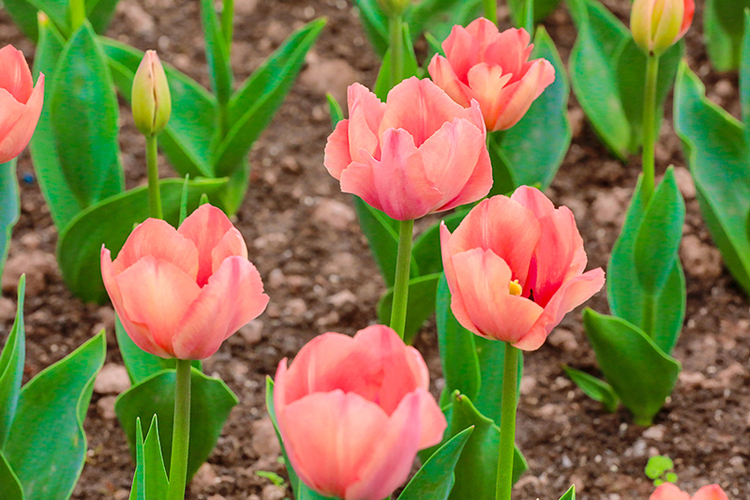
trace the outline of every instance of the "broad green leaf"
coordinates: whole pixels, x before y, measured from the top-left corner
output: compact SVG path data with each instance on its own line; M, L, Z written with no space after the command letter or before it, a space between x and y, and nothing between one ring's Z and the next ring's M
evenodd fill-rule
M436 223L425 230L418 236L414 242L412 250L413 259L417 264L421 275L440 273L443 269L442 257L440 243L440 223ZM454 231L459 224L468 213L471 205L460 207L454 212L443 219L443 220L450 231Z
M111 251L114 258L131 232L134 225L142 222L149 217L147 186L141 186L102 201L78 214L63 230L58 240L57 251L58 262L63 278L71 291L85 301L103 302L107 297L100 274L100 256L102 244ZM182 179L165 179L160 181L160 189L165 219L172 224L176 225L179 215L179 204L183 182ZM225 179L199 179L190 182L189 205L191 209L195 208L202 193L214 193L224 185Z
M23 488L13 470L4 455L0 448L0 489L3 493L3 500L24 500Z
M25 294L25 275L21 275L18 285L18 301L15 319L9 335L0 355L0 451L3 448L15 416L19 398L25 361L25 333L23 309Z
M490 340L475 336L474 341L476 346L481 375L481 385L479 394L475 400L476 407L482 414L496 422L500 421L502 398L502 390L504 375L502 368L505 363L505 342ZM523 353L521 352L518 357L517 397L521 397L519 391L523 368Z
M575 485L571 485L569 489L567 491L560 499L561 500L575 500L576 496L575 495Z
M8 254L13 227L16 223L20 214L20 203L16 173L16 160L14 159L6 163L0 164L0 275L1 277ZM2 441L0 434L0 449Z
M118 346L119 348L132 385L135 385L158 372L166 368L162 358L146 352L137 347L130 338L124 329L120 320L116 317L115 329Z
M501 148L500 144L503 132L494 132L489 134L488 149L490 156L493 173L493 184L488 196L492 197L499 194L510 194L519 185L515 178L511 162L506 156L505 151Z
M165 129L158 137L159 147L182 178L188 174L193 178L200 177L214 177L211 156L211 140L217 132L218 103L215 98L196 82L169 64L164 64L168 79L172 101L180 104L173 106L170 119ZM144 55L141 51L111 39L102 37L100 41L105 52L116 84L120 93L130 103L133 78Z
M3 0L3 7L10 16L12 21L21 31L25 36L34 42L37 42L39 33L37 15L38 9L34 6L30 0Z
M436 273L410 279L408 296L406 324L404 331L404 342L410 344L424 322L431 316L435 309L435 302L437 285L442 273ZM392 287L383 295L378 303L378 316L381 324L389 324L392 310L393 291Z
M203 29L206 57L208 63L211 85L219 103L228 103L233 91L233 75L230 58L230 52L224 39L220 21L214 6L213 0L200 0L202 25Z
M631 132L628 119L619 96L617 73L616 67L613 63L622 45L631 37L624 25L600 3L589 0L568 0L571 12L578 28L578 37L570 55L569 66L572 85L579 102L594 129L610 149L620 158L626 158L629 150Z
M86 21L71 38L60 57L52 84L51 101L47 103L50 108L50 119L63 178L81 206L87 207L103 199L121 192L124 188L124 178L119 157L118 124L118 105L113 82L103 53L90 24Z
M438 449L415 474L398 497L398 500L446 500L455 481L453 471L462 451L474 428L469 427L456 435Z
M750 142L750 13L746 9L745 14L745 25L749 28L745 29L748 35L743 37L742 44L742 54L741 59L739 84L741 109L743 122L745 126L746 137Z
M229 129L217 150L214 171L217 176L226 176L239 167L255 141L269 124L294 82L304 62L305 56L316 41L326 22L324 17L311 22L291 35L250 77L229 101Z
M535 23L539 23L552 13L560 2L560 0L534 0L534 17ZM526 16L525 14L526 0L509 0L508 4L513 21L515 26L521 27L526 26Z
M412 43L408 24L403 22L402 40L404 51L403 63L401 71L404 80L415 76L420 77L420 68L418 64ZM378 75L374 90L375 95L382 101L385 102L388 94L393 86L391 80L391 52L389 48L384 55Z
M249 158L246 156L240 159L240 163L235 170L231 172L226 184L215 196L218 200L218 204L230 217L236 214L240 207L249 187L250 181L250 165Z
M96 33L102 34L106 31L112 20L119 0L87 0L86 6L87 8L87 16Z
M545 190L551 183L568 150L571 140L571 129L568 119L567 106L569 91L566 70L554 44L544 27L540 27L536 33L532 58L544 58L551 62L555 69L556 75L555 81L534 102L526 114L518 124L501 134L494 134L490 137L500 137L500 147L512 173L514 188L521 185L539 185Z
M575 384L589 397L602 404L609 413L615 412L619 403L619 399L613 388L607 383L585 372L563 365L563 369Z
M365 33L371 45L378 56L382 58L389 46L389 37L388 18L382 11L377 3L377 0L353 0L359 11L359 18Z
M597 360L606 380L612 387L623 403L633 414L635 422L639 425L651 425L652 420L674 388L681 366L679 362L665 353L639 328L620 318L600 314L588 308L583 313L585 331L594 350Z
M373 208L357 196L352 196L353 201L361 229L367 239L373 257L388 288L392 288L394 283L398 250L399 229L398 222L392 219L382 212Z
M39 11L45 12L69 36L68 12L69 8L67 0L3 0L3 7L10 15L15 25L33 42L38 42L38 15ZM90 0L86 2L87 16L97 34L102 33L107 29L119 0Z
M149 422L155 414L159 417L162 453L167 469L170 465L174 406L175 370L163 370L133 386L117 398L115 405L115 411L128 440L131 452L135 453L136 419L140 418L142 422ZM194 368L191 372L191 423L188 465L188 478L192 476L208 457L216 444L230 411L239 401L224 382L219 379L209 377Z
M746 293L750 293L750 243L746 229L746 219L750 209L750 154L743 125L720 108L704 97L705 89L697 76L690 71L687 65L682 65L677 80L674 103L674 126L684 145L685 152L697 192L702 214L714 240L721 252L727 267Z
M712 63L717 70L723 72L738 68L742 56L741 43L743 35L743 18L744 10L750 7L750 0L707 0L704 9L704 33L707 43L707 51Z
M331 119L332 125L333 130L339 122L344 119L344 114L342 109L340 105L333 96L333 95L328 92L326 96L329 107L329 112Z
M685 213L685 205L674 176L674 169L670 167L651 198L637 233L635 244L635 266L640 283L648 295L656 294L663 288L674 266L681 239Z
M106 348L105 332L102 331L65 358L44 370L22 388L15 417L3 452L23 487L26 500L67 500L72 493L85 461L87 446L83 423L93 391L93 383L105 360Z

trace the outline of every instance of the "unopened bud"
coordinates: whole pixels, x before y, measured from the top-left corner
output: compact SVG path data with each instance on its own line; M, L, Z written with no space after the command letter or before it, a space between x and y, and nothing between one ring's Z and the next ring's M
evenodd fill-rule
M660 55L681 39L689 28L692 22L695 10L694 0L635 0L632 7L630 25L633 37L637 45L648 54Z
M406 9L410 4L412 0L377 0L383 10L387 16L392 17L400 16Z
M134 122L141 133L147 136L155 136L164 129L168 122L171 114L171 97L166 75L159 58L155 51L149 50L145 54L134 77L131 97Z

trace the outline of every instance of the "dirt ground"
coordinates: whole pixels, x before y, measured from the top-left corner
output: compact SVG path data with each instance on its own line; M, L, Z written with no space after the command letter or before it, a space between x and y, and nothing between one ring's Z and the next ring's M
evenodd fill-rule
M256 473L260 471L284 472L277 461L279 450L264 407L264 377L274 372L280 358L293 356L309 339L328 330L352 334L376 320L375 307L384 286L357 223L351 201L322 167L323 150L330 126L324 94L329 90L343 102L347 85L357 80L372 87L379 65L363 34L354 9L347 0L237 0L233 64L240 82L294 29L318 16L326 16L329 24L307 59L306 67L277 116L251 152L252 186L235 222L247 241L251 260L258 266L272 301L264 314L228 341L205 365L207 373L222 377L240 399L213 454L191 484L189 499L280 500L286 492ZM582 500L645 500L653 489L643 471L650 454L669 455L675 462L680 486L687 491L718 481L733 500L750 496L750 363L750 304L727 272L704 224L668 110L656 156L659 171L674 163L688 208L681 253L687 276L688 302L685 326L674 355L684 364L676 390L649 430L634 425L625 409L609 415L573 385L559 366L564 363L595 373L595 358L582 330L579 311L569 314L541 349L527 355L518 420L518 442L531 467L515 488L514 498L556 499L573 482ZM13 321L15 281L22 271L28 274L26 318L28 340L26 379L67 354L104 326L108 333L107 380L95 391L85 424L90 441L87 463L73 497L78 500L127 499L133 469L124 436L114 417L113 402L124 381L116 366L122 363L114 338L112 307L84 304L70 295L62 282L53 257L57 235L35 179L27 152L18 161L23 214L15 229L0 302L0 338L3 342ZM548 195L574 210L592 266L605 266L640 169L638 157L624 164L612 159L596 138L573 97L569 106L575 140ZM208 86L197 2L176 0L122 0L108 35L143 49L158 48L161 58ZM689 64L709 87L709 96L737 116L739 112L737 73L716 74L707 61L701 33L702 4L699 0L695 25L687 36ZM146 182L144 143L123 106L121 141L128 188ZM576 34L564 5L544 22L566 61ZM428 360L435 390L442 384L433 321L424 327L415 343ZM33 49L0 9L0 45L12 43L32 57ZM630 7L628 0L605 1L624 20ZM587 304L599 311L608 310L603 291ZM509 27L507 8L500 6L501 27ZM161 166L163 176L175 175L165 161Z

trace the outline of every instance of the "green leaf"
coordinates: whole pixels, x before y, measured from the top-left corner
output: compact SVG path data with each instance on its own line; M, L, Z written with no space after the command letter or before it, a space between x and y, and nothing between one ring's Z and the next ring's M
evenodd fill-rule
M218 104L216 98L192 79L170 65L165 64L172 101L180 104L173 107L169 122L158 138L159 147L182 178L188 174L192 177L214 177L211 154L212 138L218 134L217 128ZM144 54L140 51L114 40L102 37L100 42L108 58L108 62L118 89L127 101L131 102L132 81Z
M372 207L357 196L352 196L355 210L358 217L360 227L366 238L374 259L388 288L392 288L394 283L398 250L398 221L393 220L384 213Z
M23 34L33 42L37 42L38 34L37 8L28 0L3 0L3 7L10 16L14 24L20 29Z
M640 425L651 425L652 420L674 388L681 366L679 362L665 353L639 328L620 318L600 314L587 308L583 314L585 331L592 345L599 365L607 381L634 416L635 422Z
M167 497L169 482L163 459L159 435L158 416L154 415L144 442L143 433L140 418L136 419L137 436L136 441L136 477L134 477L134 486L137 482L138 500L161 500Z
M402 41L404 45L404 53L402 71L402 75L404 80L415 76L419 77L420 69L415 55L408 24L403 22ZM374 93L381 101L385 102L388 94L393 86L391 80L391 54L389 48L386 52L383 58L374 89Z
M457 434L437 450L417 472L398 497L398 500L446 500L455 481L453 471L461 453L473 430L472 426Z
M567 491L560 499L561 500L575 500L576 496L575 495L575 485L571 485L571 486Z
M141 186L109 198L81 212L68 224L59 237L57 248L58 263L64 280L73 293L86 301L103 302L107 297L100 274L100 254L103 243L115 256L131 232L134 225L142 222L149 217L147 186ZM175 226L179 216L179 203L183 183L182 179L165 179L160 181L160 189L165 219ZM197 206L200 195L205 192L212 193L221 188L225 183L224 179L199 179L190 182L189 206L193 209Z
M669 457L657 455L650 457L645 468L645 474L652 480L660 477L661 475L674 468L674 463Z
M106 332L102 331L65 358L44 370L22 388L15 417L3 453L22 484L26 500L67 500L72 493L84 464L87 447L83 423L93 390L93 383L105 360L106 348Z
M560 0L534 0L534 17L535 23L539 23L552 13L560 2ZM525 14L526 0L509 0L508 4L514 25L519 27L526 26L526 18Z
M612 413L617 410L619 403L619 398L612 387L607 383L585 372L563 365L563 369L575 384L589 397L598 402L602 403L606 411Z
M250 179L250 165L249 158L246 156L240 159L240 163L234 171L232 171L225 186L217 194L218 204L230 217L236 214L240 207L249 187Z
M746 31L748 35L743 37L742 44L742 49L739 84L740 89L740 98L743 122L745 126L746 138L750 139L750 134L749 130L750 124L750 12L745 9L745 24L747 27Z
M515 178L512 166L510 161L506 156L505 151L500 147L501 138L504 132L493 132L489 134L488 148L493 172L493 185L488 196L492 197L499 194L508 194L512 193L516 186L519 185Z
M246 156L253 144L270 122L296 79L307 53L314 44L326 23L325 19L321 18L311 22L295 32L259 67L233 96L229 102L229 131L222 141L217 150L214 170L217 176L225 176L236 170Z
M101 34L107 31L115 12L119 0L88 0L86 4L87 10L87 17L95 31L97 33Z
M18 285L18 301L15 319L5 345L0 353L0 451L3 448L15 416L20 393L25 359L25 333L23 309L25 294L25 275L21 275Z
M484 415L496 422L500 421L502 401L502 390L504 375L503 370L498 368L505 365L505 342L490 340L475 336L474 341L476 346L481 375L481 385L479 394L474 401L478 410ZM517 392L520 385L523 368L523 355L519 352L518 361ZM517 393L519 398L521 393Z
M696 75L685 65L681 66L676 85L674 104L674 126L684 145L685 152L695 185L702 214L714 241L721 252L727 267L746 293L750 293L750 243L746 229L746 219L750 209L750 153L743 125L727 113L704 97L705 89Z
M334 129L340 121L344 119L344 114L342 109L340 105L333 96L332 94L328 93L326 95L327 101L329 105L329 113L331 118L332 124L332 128Z
M534 102L528 111L518 124L501 134L493 134L489 137L500 139L500 148L512 174L514 188L521 185L539 185L545 190L551 183L568 150L571 140L571 130L568 118L567 108L569 89L566 70L554 44L544 27L539 27L536 33L532 58L544 58L551 62L556 71L556 80Z
M750 6L750 0L707 0L704 9L704 34L707 44L707 51L713 65L719 72L725 72L738 68L742 55L741 42L743 35L743 18L744 10Z
M22 486L13 470L4 455L0 448L0 489L3 493L3 500L24 500L24 496Z
M381 10L376 0L354 0L359 10L359 18L365 33L371 45L378 56L382 58L389 46L389 37L388 18Z
M105 58L90 24L86 21L69 41L59 60L52 84L50 107L50 119L63 178L81 207L87 207L107 197L120 193L124 188L124 178L119 157L118 124L118 105L113 82Z
M440 223L438 222L423 231L415 240L412 249L413 260L417 263L421 275L440 273L443 271L443 266L440 245ZM454 231L459 224L468 213L471 205L460 207L453 213L445 217L443 220L450 231Z
M662 290L674 267L681 239L685 213L685 204L674 177L674 169L670 167L652 197L647 208L637 234L635 244L635 266L640 283L647 294L655 294Z
M440 40L446 39L455 24L465 26L478 17L482 16L482 0L423 0L412 3L405 13L405 18L411 29L413 41L417 40L422 33L429 32L434 37Z
M192 476L208 457L216 444L230 411L239 401L224 382L219 379L209 377L194 368L191 371L191 405L190 438L188 462L188 478ZM150 421L154 415L158 416L160 424L161 446L165 464L169 468L171 453L175 382L175 370L163 370L133 386L117 398L115 405L115 411L128 440L131 452L135 453L136 433L136 419L140 418L142 422Z
M404 341L409 345L412 341L424 322L431 316L435 309L435 301L437 285L442 273L436 273L410 279L407 306L407 314L404 332ZM381 298L378 303L378 316L381 324L389 324L391 316L393 295L393 290L391 287Z
M0 164L0 276L2 274L9 250L12 230L17 221L20 214L20 202L17 182L16 177L16 160L14 159L6 163ZM0 450L2 447L2 436L0 431Z
M230 53L224 39L220 21L216 12L213 0L200 0L201 15L206 53L206 58L208 63L211 85L219 103L227 103L232 95L233 87L233 75L230 58Z

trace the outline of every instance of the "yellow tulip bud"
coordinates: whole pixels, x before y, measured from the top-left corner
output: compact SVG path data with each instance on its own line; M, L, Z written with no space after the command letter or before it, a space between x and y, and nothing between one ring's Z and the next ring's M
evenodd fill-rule
M154 136L161 132L168 123L171 113L171 97L166 75L159 58L155 51L149 50L145 54L134 77L131 97L133 117L136 125L140 132L146 136Z
M695 8L694 0L635 0L632 7L630 25L633 37L637 45L648 54L660 55L681 39L689 28L693 19Z

